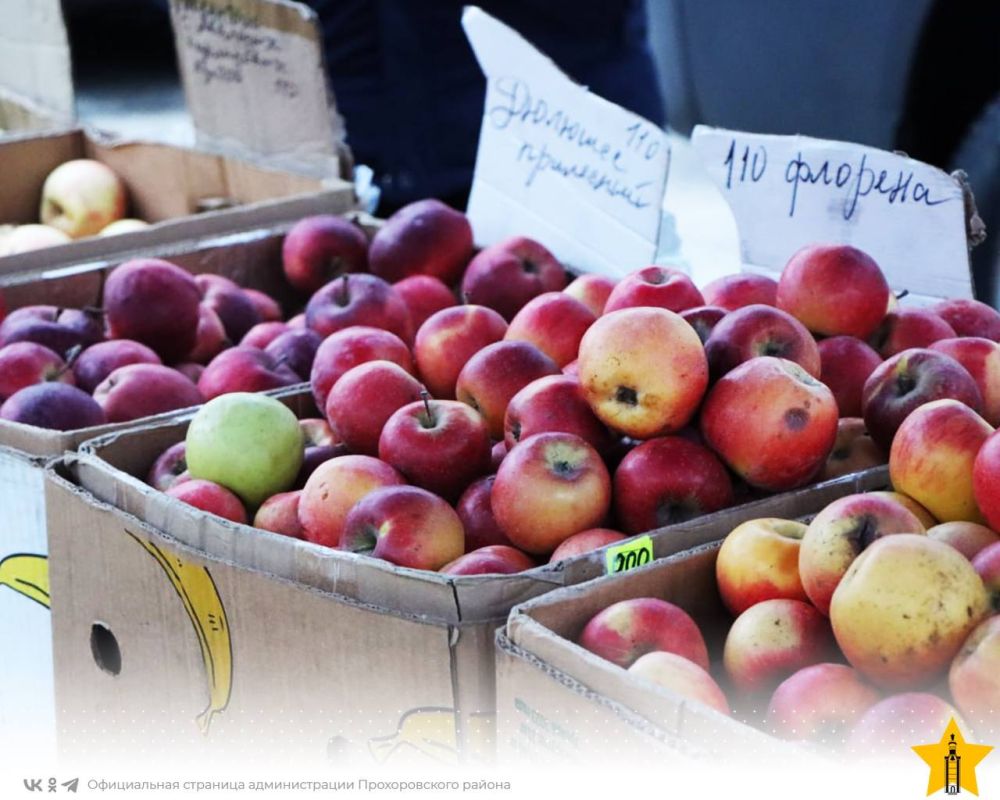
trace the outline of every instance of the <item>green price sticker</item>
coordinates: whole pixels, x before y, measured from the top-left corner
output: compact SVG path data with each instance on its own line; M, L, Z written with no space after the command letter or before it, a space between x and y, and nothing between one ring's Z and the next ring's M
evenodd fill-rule
M613 574L628 571L651 562L654 556L653 543L650 536L644 535L608 549L606 553L606 574Z

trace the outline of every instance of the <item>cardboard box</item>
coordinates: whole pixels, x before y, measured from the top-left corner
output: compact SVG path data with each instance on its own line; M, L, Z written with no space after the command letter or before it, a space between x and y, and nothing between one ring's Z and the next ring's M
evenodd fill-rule
M620 600L650 596L660 597L684 608L702 628L713 662L717 662L731 618L719 599L715 576L715 559L722 540L742 519L721 511L703 531L706 543L631 571L556 590L513 609L505 628L497 634L498 751L502 758L552 763L552 759L582 761L620 746L622 757L677 755L710 758L737 753L762 758L787 756L788 746L754 728L646 682L575 644L585 624L599 611ZM811 517L833 500L857 492L884 489L889 485L888 470L884 466L810 491L775 497L765 515L793 519Z
M35 104L8 91L0 89L0 141L24 137L39 133L70 129L74 127L72 123L58 118Z

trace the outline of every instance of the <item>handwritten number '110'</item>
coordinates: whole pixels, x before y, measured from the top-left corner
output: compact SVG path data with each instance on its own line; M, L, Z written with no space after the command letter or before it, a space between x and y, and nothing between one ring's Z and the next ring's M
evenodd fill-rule
M637 122L631 125L626 128L628 135L626 146L631 148L636 152L641 154L647 161L653 159L658 152L660 145L659 140L655 139L646 143L650 134L649 130Z
M767 151L762 145L758 145L751 157L750 152L750 146L744 146L742 153L739 159L740 166L737 179L740 184L746 182L749 168L749 177L752 182L757 182L763 177L767 163ZM736 162L736 143L733 139L723 165L727 166L726 188L731 190L734 174L734 169Z

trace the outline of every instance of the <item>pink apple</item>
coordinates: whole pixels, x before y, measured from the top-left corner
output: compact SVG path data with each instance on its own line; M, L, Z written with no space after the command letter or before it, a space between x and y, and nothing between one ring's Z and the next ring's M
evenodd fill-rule
M956 298L942 301L931 309L949 324L959 337L980 337L1000 342L1000 312L983 302L974 299Z
M532 569L537 566L531 558L516 548L504 545L492 545L469 551L440 569L440 573L452 575L512 574Z
M85 391L91 392L117 368L135 363L160 364L160 359L154 351L141 343L125 339L118 339L96 344L84 350L73 364L72 370L77 385Z
M767 710L768 728L783 739L816 741L834 746L880 698L879 692L864 681L860 674L848 666L832 663L823 663L806 667L793 674L779 685L772 696Z
M251 347L237 346L224 351L214 358L207 366L198 381L198 387L206 402L220 395L233 392L259 392L302 383L302 378L285 365L264 351Z
M109 423L125 422L203 404L205 400L197 387L187 378L171 368L156 364L138 363L116 368L94 391L93 397L102 407Z
M248 297L255 308L259 319L264 322L279 321L283 320L283 313L280 305L275 299L261 291L251 288L244 288L243 292Z
M702 287L702 292L706 304L721 307L729 312L745 306L759 304L776 306L778 282L766 276L747 273L740 273L723 276Z
M624 533L606 528L592 528L573 535L566 539L554 550L549 559L549 563L554 564L562 560L576 557L593 551L627 538Z
M989 528L977 523L962 521L954 521L935 525L927 530L927 536L950 545L971 561L980 552L990 545L1000 542L1000 535Z
M248 524L247 514L242 502L235 494L218 484L207 480L192 478L182 482L176 482L164 492L169 496L203 511L214 514L235 523Z
M818 378L831 389L836 400L841 417L860 417L862 412L862 396L865 383L872 373L882 362L881 356L867 344L859 339L848 336L836 336L821 340L818 345L821 368Z
M993 426L1000 424L1000 345L990 339L973 337L964 337L940 340L931 344L929 349L943 353L955 359L966 369L975 381L983 399L983 417Z
M493 545L511 545L510 541L497 522L492 510L491 495L495 475L489 475L478 479L469 485L456 504L456 509L463 524L466 536L466 552Z
M473 239L471 227L465 215L436 199L426 199L411 203L396 211L376 233L372 240L368 253L370 270L392 284L412 275L420 274L434 276L450 286L458 281L473 252Z
M367 270L368 241L364 231L356 224L342 217L324 214L304 218L295 224L286 235L282 247L282 263L285 276L290 284L300 291L312 293L343 273L360 272Z
M0 403L23 388L47 381L59 381L71 385L75 383L74 374L58 354L43 346L32 342L17 342L0 348Z
M542 244L526 237L512 237L483 249L470 261L462 280L461 295L465 303L480 305L494 309L507 320L511 320L528 301L545 292L562 291L566 285L566 274L561 264Z
M253 527L284 535L296 539L304 539L304 533L303 528L298 516L298 511L302 492L301 490L276 494L270 497L260 506L255 515L252 523Z
M198 319L195 344L185 357L188 361L205 365L232 344L221 320L216 311L205 303L200 303L198 313Z
M953 717L961 728L968 730L958 712L944 700L932 694L920 692L910 692L892 695L870 707L855 724L849 735L846 750L853 756L883 759L890 753L913 757L911 748L914 743L924 743L938 740Z
M584 304L564 292L546 292L534 298L521 308L511 321L504 338L510 341L523 341L533 344L561 368L576 359L581 338L597 318Z
M344 275L323 286L312 295L306 307L306 318L307 326L325 338L331 334L352 326L366 326L383 329L395 334L404 341L411 341L413 332L408 310L402 299L388 282L374 275L356 273Z
M365 326L354 326L328 336L317 349L310 374L311 389L318 409L325 409L328 395L336 381L350 369L362 363L377 360L386 360L394 362L412 374L414 367L409 348L399 337L387 331Z
M420 376L433 396L442 399L454 399L455 387L460 372L470 358L486 346L502 340L507 330L507 323L496 311L482 306L464 305L441 310L433 315L417 330L414 345L414 355Z
M238 343L244 346L255 347L259 349L263 349L275 339L282 334L289 330L286 323L279 321L266 321L255 324Z
M888 312L882 322L868 341L884 359L906 350L916 348L926 348L935 342L945 339L955 338L955 332L943 319L931 311L925 309L907 308L899 308Z
M165 491L175 484L188 479L186 459L186 443L182 441L171 446L158 456L149 471L146 482L159 491Z
M628 673L667 689L688 701L699 702L727 716L731 713L724 693L706 669L683 657L672 653L660 651L645 654L638 659L628 668Z
M719 306L698 306L682 311L680 315L695 331L703 343L707 342L716 325L729 313Z
M581 275L572 280L564 290L568 294L583 303L597 317L602 315L608 298L615 287L616 283L614 279L598 274L591 273Z
M90 395L74 386L59 382L50 381L23 388L4 401L0 409L0 419L43 428L67 431L103 425L107 422L102 408Z
M743 363L758 356L773 356L783 358L798 364L813 377L818 378L820 374L820 354L815 341L807 329L790 314L768 305L756 304L743 307L729 313L717 323L705 344L705 350L712 376L716 379Z
M410 276L394 284L394 288L408 309L413 330L417 331L429 317L439 311L456 305L457 301L454 293L443 281L430 275L419 274Z
M603 313L608 313L625 308L640 307L658 307L677 313L694 307L707 305L704 297L687 275L679 270L661 266L648 266L627 275L619 281L608 298Z
M807 527L800 522L775 518L763 518L746 521L735 528L725 537L716 559L716 578L720 596L727 609L736 617L755 604L768 600L781 598L808 601L799 572L799 562L802 539Z

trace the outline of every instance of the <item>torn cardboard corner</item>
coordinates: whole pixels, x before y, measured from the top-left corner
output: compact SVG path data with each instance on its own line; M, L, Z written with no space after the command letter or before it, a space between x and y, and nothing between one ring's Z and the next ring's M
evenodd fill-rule
M62 120L33 103L10 92L0 89L0 142L14 138L23 138L45 132L69 130L75 126L67 120Z
M908 290L907 303L927 304L945 298L969 298L973 296L968 250L966 206L961 182L943 171L900 154L854 144L799 136L766 135L697 126L692 135L693 145L733 211L738 228L742 261L746 270L777 275L795 252L806 245L835 243L854 246L874 257L894 291Z
M18 101L59 123L68 124L75 116L75 110L69 42L62 14L61 0L4 0L0 33L0 87Z
M475 171L467 210L478 245L489 245L515 234L538 238L565 264L617 278L654 260L670 157L667 134L643 118L593 94L567 77L554 63L513 30L476 7L466 7L461 22L488 82Z
M316 13L304 4L282 0L171 0L170 7L178 60L188 108L193 119L199 146L253 160L273 167L320 175L350 176L353 164L345 140L345 131L326 75L322 37Z

